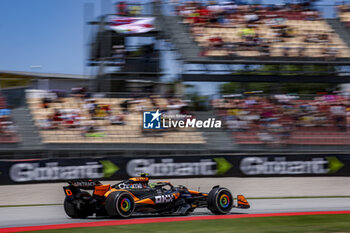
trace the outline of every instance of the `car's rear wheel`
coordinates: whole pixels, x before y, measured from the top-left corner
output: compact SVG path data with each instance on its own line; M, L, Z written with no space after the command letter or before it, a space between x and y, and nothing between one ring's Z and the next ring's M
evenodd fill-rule
M109 216L113 217L126 218L130 217L134 211L135 207L134 199L133 198L128 192L122 191L116 191L111 193L107 196L105 204L105 208Z
M69 217L74 218L86 218L89 214L88 207L85 203L84 199L87 199L91 197L91 195L87 192L83 191L85 192L80 192L75 198L67 197L65 198L64 203L64 208L65 212ZM79 204L79 208L78 206Z
M231 193L228 189L224 188L214 188L209 192L207 201L208 205L208 208L212 213L217 214L226 214L230 212L233 206L233 198Z

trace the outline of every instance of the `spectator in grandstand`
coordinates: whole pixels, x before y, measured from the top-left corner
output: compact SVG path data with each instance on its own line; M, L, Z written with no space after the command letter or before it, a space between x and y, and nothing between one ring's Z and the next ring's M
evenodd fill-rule
M95 104L92 113L92 119L95 120L103 120L109 117L111 113L111 110L110 105L106 104Z
M264 131L266 132L261 132L257 134L260 141L264 142L265 144L270 145L274 143L275 141L276 143L276 138L268 132Z
M11 111L7 106L5 98L0 95L0 125L2 128L2 130L3 132L12 133L12 130L10 129L14 129L14 126L11 117Z
M2 108L4 109L0 109L0 119L7 119L9 118L11 114L11 110L7 108Z
M250 25L246 25L246 27L241 29L240 32L241 37L246 40L254 37L255 33L255 28L253 27L248 26Z
M282 127L280 133L280 137L281 143L284 143L285 144L290 137L291 137L293 129L293 125L289 122L291 121L288 121L284 123L283 122Z
M186 107L187 105L183 103L179 100L173 99L169 99L168 101L168 105L166 106L167 114L173 115L180 114L181 110L182 109Z
M255 23L255 22L259 21L260 18L259 17L257 14L251 13L252 14L248 14L244 15L244 18L247 24Z
M302 13L305 15L305 20L313 21L321 19L320 18L320 16L318 12L317 11L313 11L309 10L311 11L306 11Z
M130 6L129 12L130 16L136 16L140 15L142 9L140 5L132 5L134 6Z
M233 132L245 131L249 129L248 122L243 120L240 120L234 117L232 117L232 119L226 121L226 124L229 130Z
M123 113L120 113L112 115L109 117L109 119L112 125L125 125L126 115Z
M11 120L9 120L7 121L1 122L1 127L3 132L5 132L5 134L12 136L16 135L17 129L17 128Z
M42 107L45 108L49 108L49 104L51 103L51 99L47 98L49 97L44 97L42 100Z
M58 109L54 109L54 113L50 116L49 117L49 122L51 122L51 128L53 129L57 129L61 127L62 117L62 115Z
M336 57L338 53L338 49L329 45L330 46L325 47L323 51L323 55L324 55L326 60L332 60L336 59Z
M100 138L105 136L106 135L102 132L100 131L103 131L92 124L84 127L83 126L82 135L82 136L87 137L96 138Z
M95 105L96 100L94 99L86 99L83 105L83 109L87 110L89 113L91 117L93 117L95 113L96 103Z
M350 4L346 4L344 1L343 3L337 6L338 13L341 15L341 13L343 13L350 12Z
M65 96L65 92L61 90L51 90L44 93L43 99L42 97L41 102L40 104L42 108L50 108L51 104L54 103L61 103L63 101L62 98L63 97Z
M270 56L270 42L268 40L265 39L261 40L261 41L259 49L261 55L264 56Z
M120 105L120 106L122 110L123 114L127 114L128 112L129 101L127 100L123 101Z
M0 126L0 137L6 137L10 136L2 126L2 123Z
M49 115L49 117L46 118L48 119L39 119L37 122L40 129L45 130L58 129L54 127L53 128L52 119Z
M284 46L283 49L283 56L285 57L289 57L289 55L290 47L286 46Z
M85 119L79 115L79 109L63 109L60 111L64 113L61 116L62 121L61 122L61 127L64 128L76 128L80 126L80 120Z
M90 93L88 93L88 89L85 87L80 87L78 88L72 88L71 91L71 96L81 99L88 98L90 97Z
M346 126L345 128L346 122L345 124L346 116L346 106L341 103L339 104L334 104L330 107L330 111L334 120L336 127L341 131L346 131Z
M128 14L128 8L127 4L123 1L121 1L117 3L116 6L117 10L117 14L123 16L127 16Z
M223 37L218 36L214 36L214 37L209 38L209 43L210 41L209 47L212 48L222 48L224 44L224 42L222 38Z
M146 100L142 98L136 98L133 100L129 100L128 102L128 106L132 106L133 105L135 106L135 110L139 112L141 112L145 110L146 110L147 106L146 105Z
M153 96L149 96L149 100L152 106L152 109L160 109L160 107L156 100L157 99Z

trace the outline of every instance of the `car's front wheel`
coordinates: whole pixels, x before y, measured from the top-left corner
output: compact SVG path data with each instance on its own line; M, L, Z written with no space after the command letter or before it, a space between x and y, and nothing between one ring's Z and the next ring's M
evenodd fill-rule
M219 187L213 189L209 192L207 201L208 207L208 208L212 213L217 214L226 214L230 212L233 206L233 198L231 193L228 189Z

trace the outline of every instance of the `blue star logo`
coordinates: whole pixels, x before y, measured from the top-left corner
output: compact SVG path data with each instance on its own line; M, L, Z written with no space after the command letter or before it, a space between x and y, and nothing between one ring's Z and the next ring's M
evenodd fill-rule
M143 128L146 129L160 129L161 127L161 114L158 109L156 112L152 112L148 111L147 112L143 112Z

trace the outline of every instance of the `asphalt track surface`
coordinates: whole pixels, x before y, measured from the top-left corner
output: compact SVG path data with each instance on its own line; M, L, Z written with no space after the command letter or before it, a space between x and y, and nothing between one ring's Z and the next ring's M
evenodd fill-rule
M297 198L295 199L256 199L248 200L251 205L251 209L232 209L231 214L249 214L272 213L304 212L319 211L337 211L350 210L350 198L304 198L306 199ZM86 219L72 219L66 216L63 209L63 205L56 205L54 206L40 206L18 207L6 207L0 208L0 228L27 226L34 226L73 223L96 222L110 220L107 218L100 218L90 217ZM191 216L203 216L212 215L208 209L197 209ZM147 216L144 215L140 216L134 216L134 218L162 218L162 216ZM179 216L174 216L175 218Z

